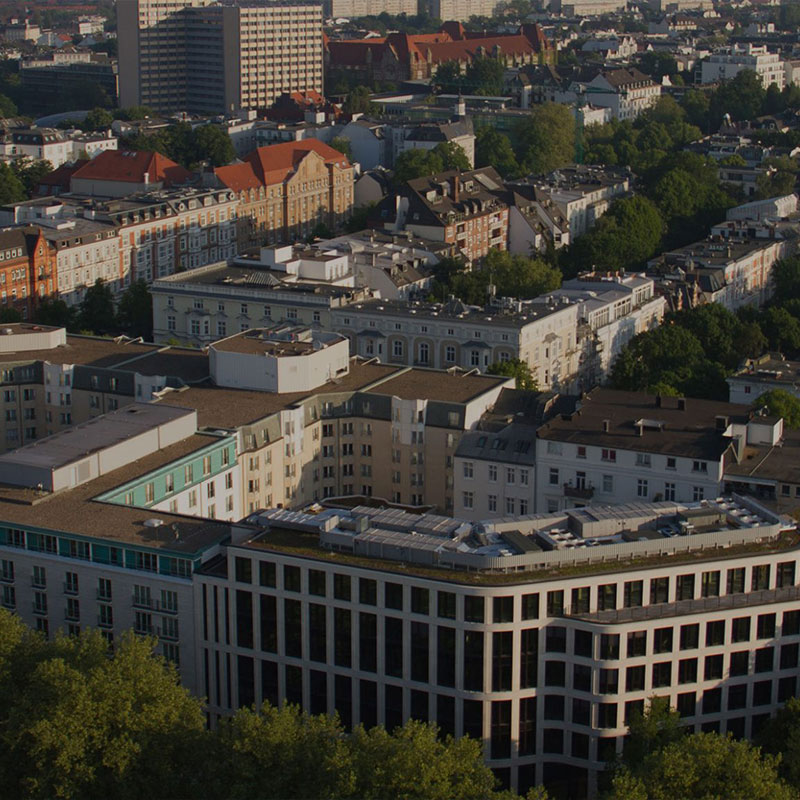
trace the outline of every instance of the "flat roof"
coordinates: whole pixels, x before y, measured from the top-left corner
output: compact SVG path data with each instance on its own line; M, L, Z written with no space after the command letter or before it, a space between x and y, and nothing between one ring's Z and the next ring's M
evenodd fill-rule
M177 419L188 416L191 412L187 409L166 405L134 403L122 408L92 419L7 453L0 455L0 465L23 465L46 469L55 469L79 461L93 453L106 449L148 431Z
M145 376L163 376L179 378L188 384L199 382L210 377L209 359L206 351L187 348L176 348L170 347L150 351L116 367L119 370L138 373Z
M93 502L94 498L218 441L218 437L202 434L194 434L174 444L74 488L60 492L43 494L31 489L0 485L0 519L4 524L26 526L79 535L189 554L195 553L220 541L230 535L230 524L181 515L109 503ZM155 517L164 523L159 529L144 526L145 521ZM176 525L179 538L175 539L171 528Z
M305 399L316 395L353 392L364 389L404 368L378 363L365 363L357 359L351 359L349 373L310 391L281 394L276 393L218 387L210 383L165 394L160 401L166 404L198 410L198 427L231 428L251 423L290 407Z
M372 389L372 393L396 396L405 399L426 399L432 401L458 403L464 403L513 379L503 376L495 376L472 373L445 372L415 368L388 379Z
M624 449L703 459L717 459L731 443L717 428L717 416L728 417L730 422L747 423L750 417L749 406L717 401L654 396L644 393L595 388L580 403L579 409L575 413L553 417L538 430L538 438L596 446ZM637 429L637 422L642 424L641 435ZM681 399L684 407L678 407Z
M140 355L155 352L159 349L158 345L110 339L68 335L66 344L48 349L0 353L0 363L43 361L59 364L78 364L103 368L109 368Z

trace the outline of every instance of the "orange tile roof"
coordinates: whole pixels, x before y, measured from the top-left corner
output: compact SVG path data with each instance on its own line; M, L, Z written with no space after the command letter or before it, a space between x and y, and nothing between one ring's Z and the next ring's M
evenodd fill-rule
M158 152L145 151L106 150L99 154L74 173L73 178L82 179L144 183L146 175L150 184L162 183L166 186L187 181L191 176L190 172Z
M238 193L248 190L259 188L262 184L254 172L250 163L240 163L215 168L214 173L224 186Z

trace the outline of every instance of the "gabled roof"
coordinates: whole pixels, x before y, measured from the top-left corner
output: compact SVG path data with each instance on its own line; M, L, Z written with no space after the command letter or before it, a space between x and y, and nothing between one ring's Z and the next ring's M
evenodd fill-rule
M178 164L157 152L145 151L106 150L99 154L74 173L73 178L90 180L156 184L161 183L165 186L186 182L191 176L190 172Z
M286 142L258 148L245 157L244 162L215 168L214 173L223 184L234 191L238 192L283 182L290 175L296 171L300 162L312 152L318 154L328 165L337 164L346 169L350 164L346 156L328 145L316 139Z

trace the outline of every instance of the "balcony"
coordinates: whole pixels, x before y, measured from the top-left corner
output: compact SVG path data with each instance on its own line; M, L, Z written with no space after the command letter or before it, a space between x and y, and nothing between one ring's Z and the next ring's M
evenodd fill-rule
M589 500L593 498L594 492L594 488L590 485L573 486L572 484L564 483L563 488L564 496L567 497L584 500Z

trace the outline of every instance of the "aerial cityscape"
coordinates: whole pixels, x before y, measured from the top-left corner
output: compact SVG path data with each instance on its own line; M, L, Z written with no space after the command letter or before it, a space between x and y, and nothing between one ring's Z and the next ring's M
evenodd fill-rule
M0 0L0 613L0 796L11 798L407 798L411 800L798 800L800 778L800 1L756 0L35 0L25 5Z

